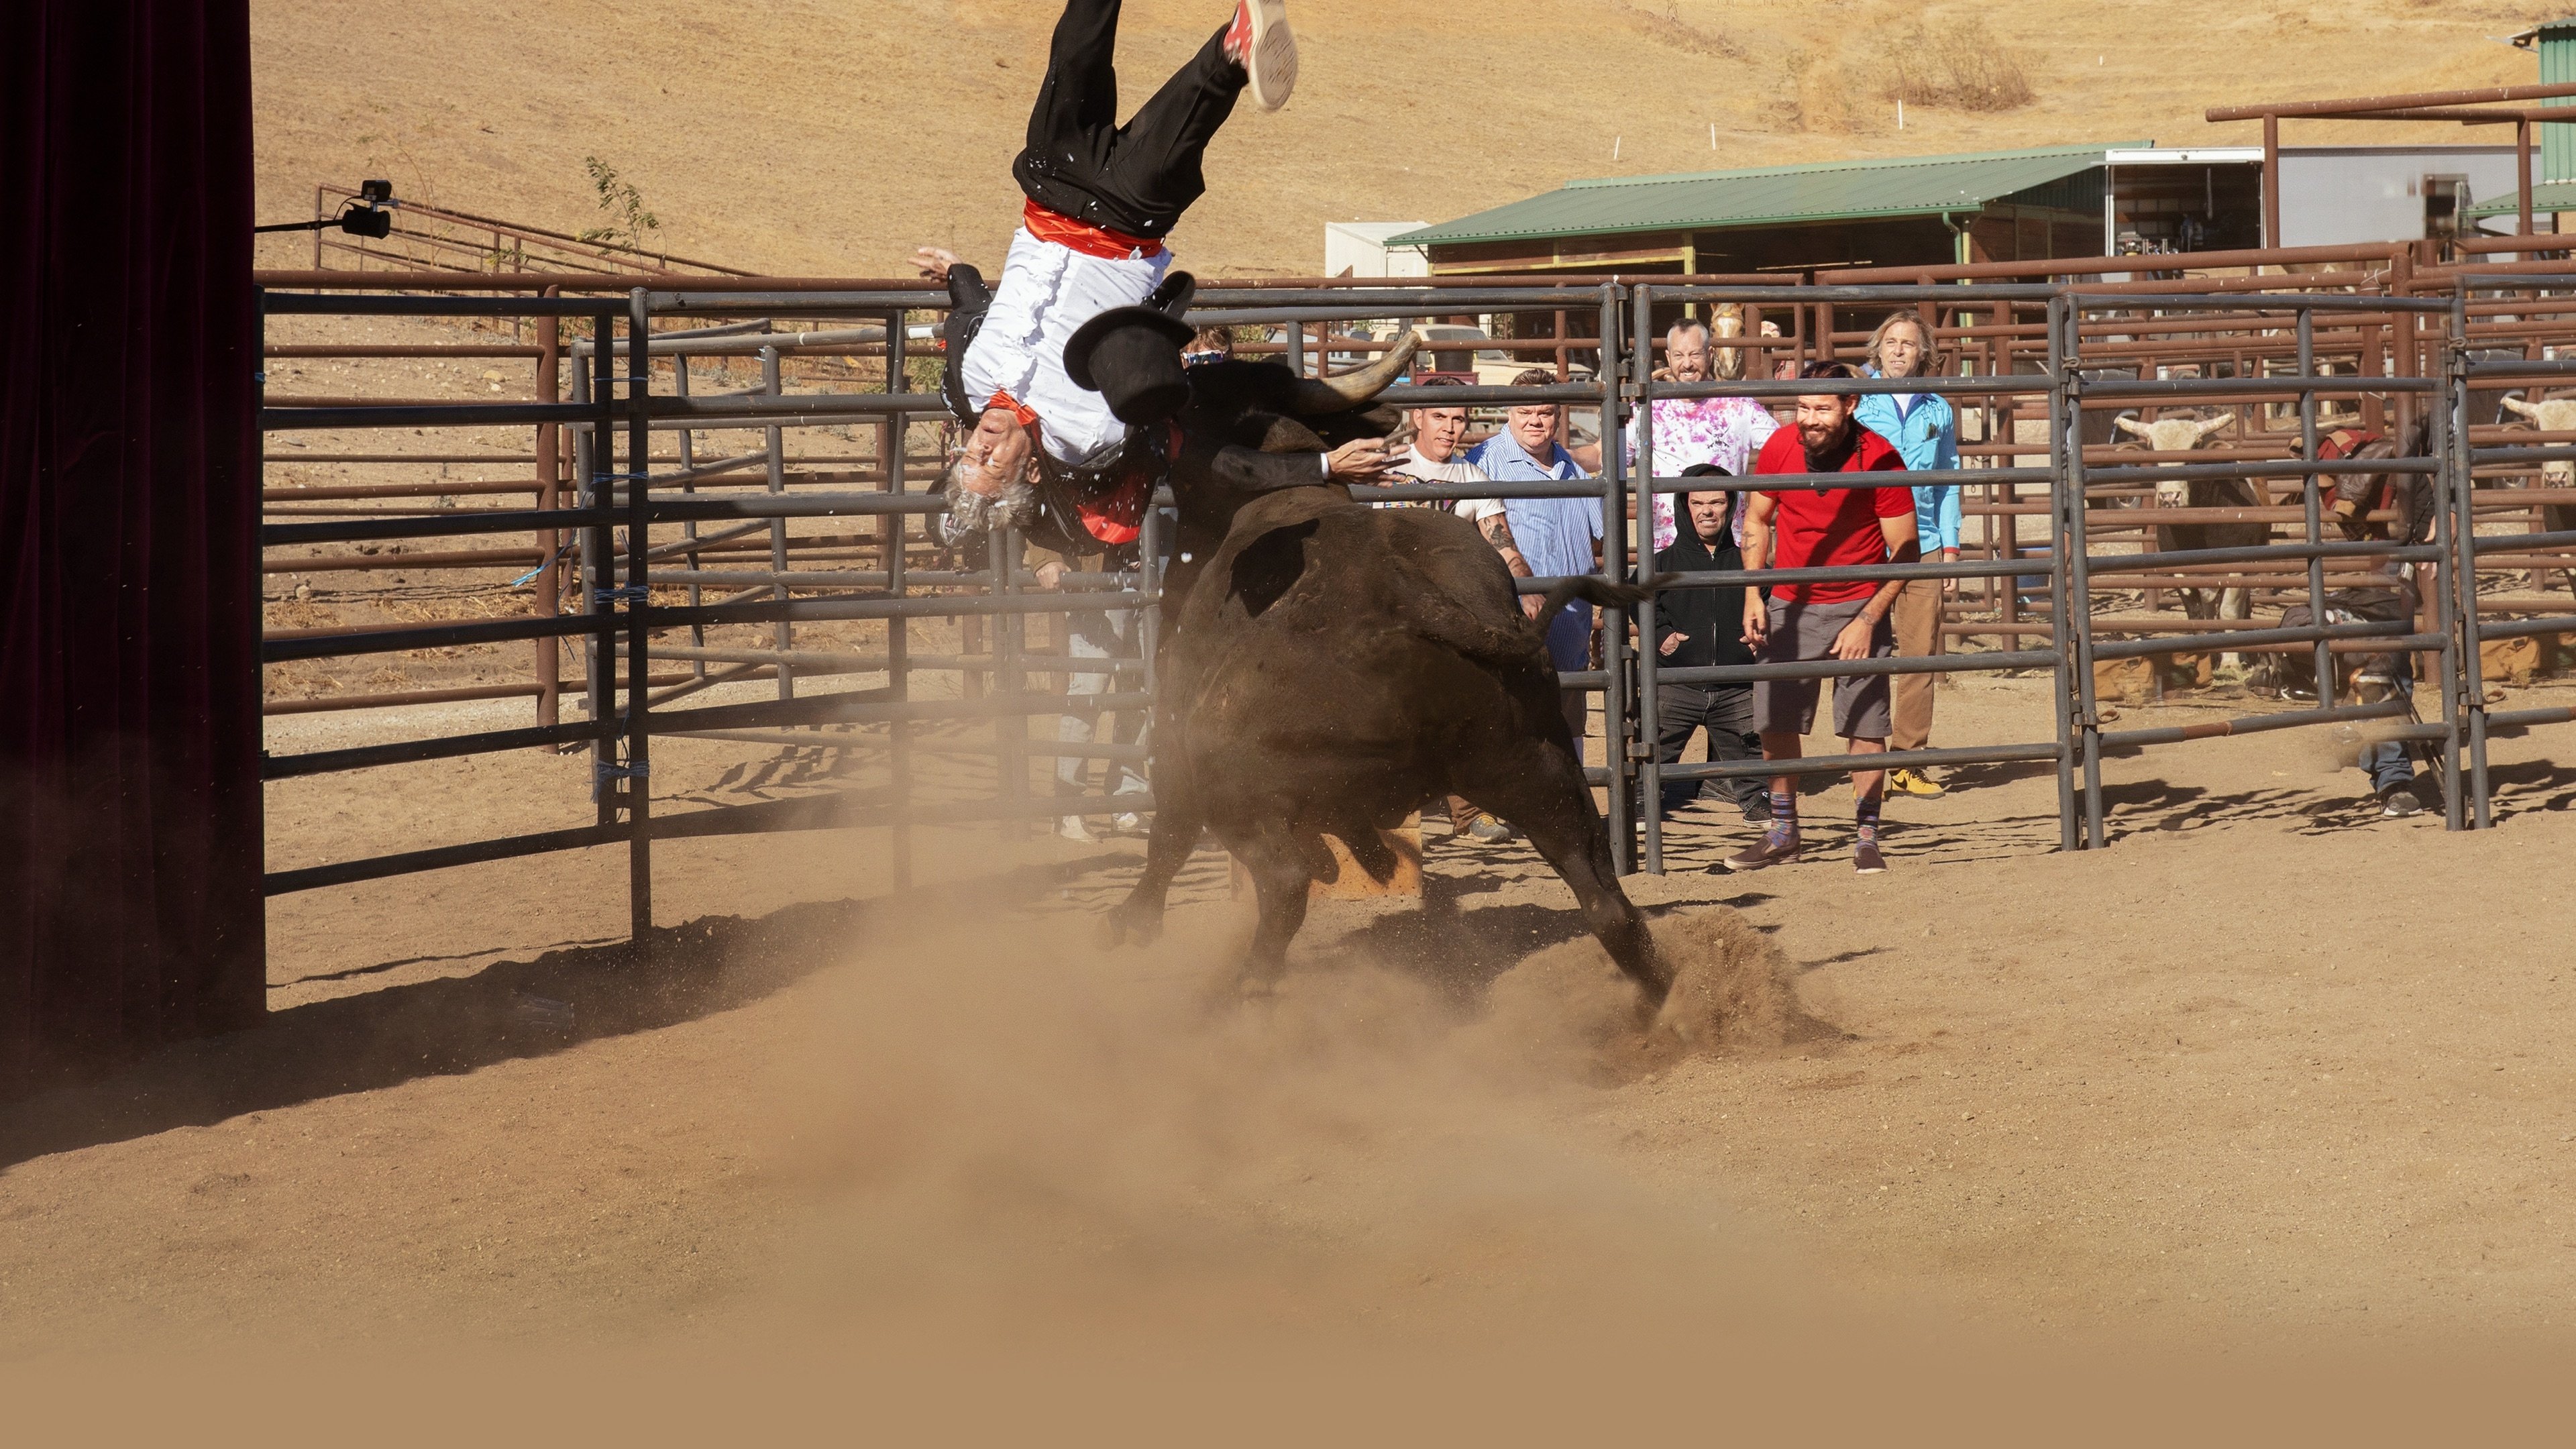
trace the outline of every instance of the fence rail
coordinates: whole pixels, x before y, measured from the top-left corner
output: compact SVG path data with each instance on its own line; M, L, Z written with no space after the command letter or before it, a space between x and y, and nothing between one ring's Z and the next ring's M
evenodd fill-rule
M1383 352L1396 328L1468 314L1524 320L1544 335L1492 340L1556 364L1553 387L1396 387L1386 401L1490 409L1545 400L1570 407L1601 453L1594 477L1558 482L1354 490L1368 502L1564 498L1598 501L1605 577L1652 581L1659 513L1677 493L1847 489L1883 481L1836 474L1709 480L1660 474L1652 411L1718 397L1935 394L1959 411L1965 514L1981 531L1955 563L1683 574L1667 592L1806 582L1958 588L1939 613L1939 638L2003 648L1862 661L1671 668L1630 640L1656 638L1657 599L1604 614L1597 669L1567 671L1565 688L1597 698L1608 816L1620 869L1661 871L1666 783L1896 767L2035 762L2056 771L2064 849L2110 843L2100 764L2107 755L2280 728L2399 721L2385 737L2435 746L2453 828L2493 824L2486 746L2494 731L2569 722L2566 709L2489 712L2482 646L2576 631L2576 608L2482 591L2480 573L2576 574L2576 486L2477 488L2576 464L2576 434L2500 430L2495 397L2539 391L2576 371L2576 276L2525 270L2418 276L2390 268L2290 277L2024 281L2029 269L1838 277L1821 286L1644 279L1426 285L1216 287L1200 293L1193 322L1270 332L1261 348L1312 374ZM269 758L275 780L534 748L591 750L595 810L585 826L270 873L273 894L607 844L627 847L634 929L649 930L654 840L767 829L889 828L896 883L908 881L914 825L1144 812L1151 794L1037 791L1033 762L1150 765L1150 740L1091 738L1087 722L1150 707L1165 513L1152 508L1134 567L1040 584L1006 530L983 559L944 560L931 530L946 505L923 485L944 457L945 405L914 370L945 296L913 285L721 276L663 279L372 274L362 292L343 274L271 274L266 319L506 319L535 325L534 346L272 342L268 358L349 364L434 357L534 364L528 397L447 401L280 395L263 402L261 425L282 438L347 433L268 457L342 467L478 464L529 476L267 489L270 503L347 503L324 520L267 523L261 565L269 574L516 571L535 612L523 617L273 629L262 651L270 665L513 643L535 650L530 681L272 702L271 712L533 698L532 725ZM1665 685L2043 670L2054 704L2044 739L1780 762L1682 763L1657 751ZM2107 730L2096 667L2209 653L2302 657L2318 681L2313 707L2175 728ZM655 737L882 757L883 785L796 801L656 815L651 771ZM1945 366L1926 379L1785 379L1779 368L1852 351L1865 335L1842 324L1904 311L1923 319ZM2431 532L2424 541L2333 537L2332 488L2341 474L2432 488ZM1715 308L1745 323L1718 343L1742 375L1684 384L1659 371L1666 328ZM2347 699L2340 663L2360 654L2412 656L2439 714L2419 719L2408 699ZM2421 585L2415 620L2335 622L2335 592L2405 570ZM2322 448L2334 429L2399 436L2423 421L2427 455L2331 461ZM990 798L920 799L920 762L991 760ZM869 370L873 391L794 385L782 360L831 353ZM2162 416L2234 418L2232 441L2173 450L2151 431ZM528 547L325 555L293 551L498 535ZM1110 657L1061 652L1087 618L1128 621ZM529 431L534 450L447 442L454 429ZM434 453L367 446L368 434L437 433ZM2255 601L2307 609L2305 626L2253 619ZM854 625L863 637L819 647L796 632ZM534 506L459 507L452 499L516 492ZM2410 516L2382 499L2352 516L2385 527ZM1030 729L1048 717L1085 724L1047 740ZM973 742L924 734L971 724L991 731ZM2196 536L2255 529L2252 543ZM2148 436L2123 445L2114 417Z

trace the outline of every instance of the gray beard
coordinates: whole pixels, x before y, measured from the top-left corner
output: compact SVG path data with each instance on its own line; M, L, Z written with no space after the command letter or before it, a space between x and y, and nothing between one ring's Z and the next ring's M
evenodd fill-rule
M952 530L955 534L986 533L1002 527L1024 529L1036 520L1040 511L1037 490L1023 478L1007 485L999 495L987 496L967 489L952 478L944 487Z

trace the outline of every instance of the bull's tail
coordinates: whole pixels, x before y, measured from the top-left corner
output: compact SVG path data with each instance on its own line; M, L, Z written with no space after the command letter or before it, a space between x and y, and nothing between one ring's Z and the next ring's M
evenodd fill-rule
M1568 604L1578 598L1598 608L1630 608L1643 601L1679 577L1669 574L1657 576L1644 586L1614 583L1594 576L1581 576L1562 579L1549 591L1535 620L1536 627L1543 635Z

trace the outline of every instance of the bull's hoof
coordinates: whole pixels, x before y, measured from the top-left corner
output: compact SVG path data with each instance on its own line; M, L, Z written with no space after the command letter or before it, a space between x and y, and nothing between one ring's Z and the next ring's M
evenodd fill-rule
M1114 909L1102 917L1097 934L1098 946L1105 951L1130 942L1139 947L1151 946L1159 938L1163 925L1159 917L1131 911L1124 906Z

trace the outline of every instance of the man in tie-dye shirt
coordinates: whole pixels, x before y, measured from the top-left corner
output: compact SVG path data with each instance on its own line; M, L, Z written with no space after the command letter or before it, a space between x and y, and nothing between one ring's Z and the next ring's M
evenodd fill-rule
M1651 404L1654 470L1659 477L1676 478L1693 465L1714 464L1739 477L1780 425L1768 410L1748 397L1711 398L1657 401ZM1711 337L1706 325L1692 318L1676 323L1667 336L1666 370L1672 382L1703 383L1713 376ZM1671 494L1658 493L1654 500L1654 541L1657 552L1673 546L1677 533ZM1635 468L1640 452L1637 422L1632 421L1626 442L1629 465ZM1735 525L1737 544L1741 543L1742 513L1739 508Z

